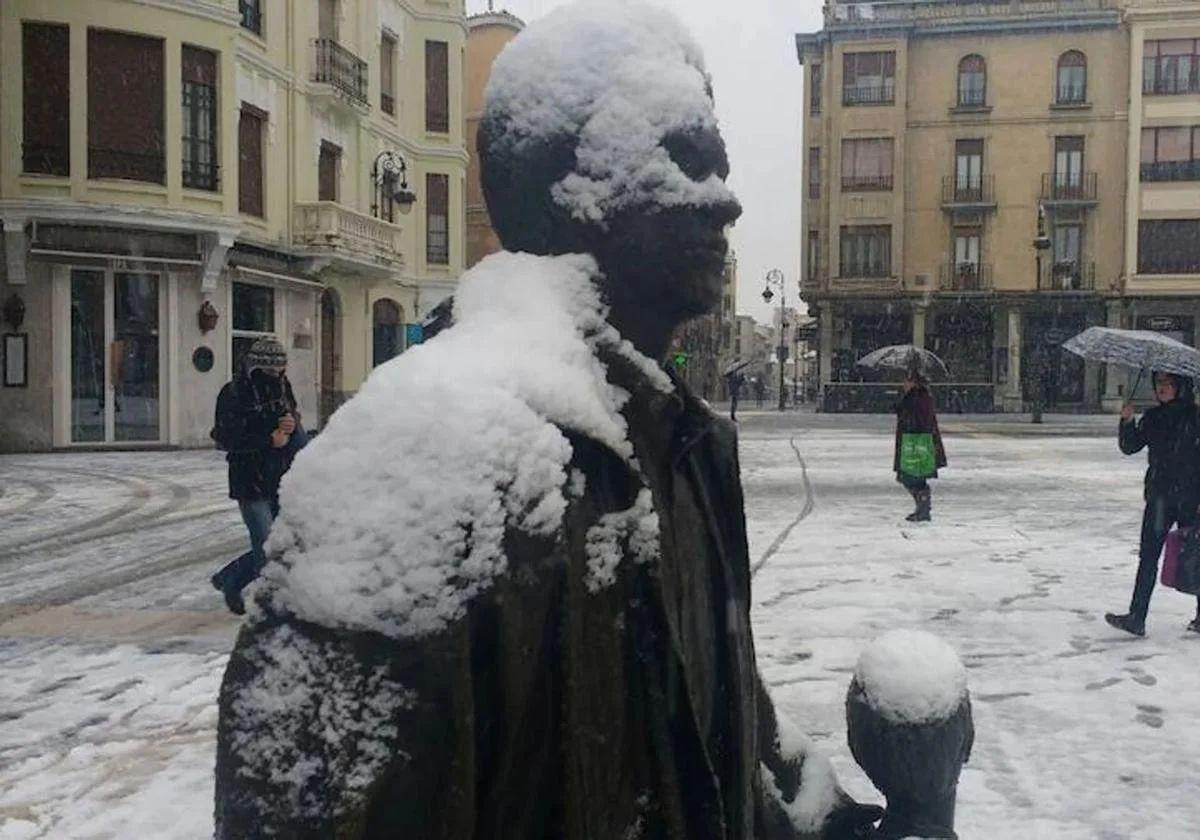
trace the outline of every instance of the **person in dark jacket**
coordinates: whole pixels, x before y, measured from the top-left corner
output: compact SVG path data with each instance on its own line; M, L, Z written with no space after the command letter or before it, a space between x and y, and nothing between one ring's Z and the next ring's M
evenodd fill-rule
M906 374L903 386L904 394L896 406L897 421L896 425L893 468L899 481L915 499L916 508L905 520L912 522L931 521L932 492L927 479L937 477L937 470L948 465L937 420L934 399L929 389L927 380L917 367L912 367ZM927 433L932 435L936 454L936 467L931 476L910 476L901 471L901 454L902 438L905 433Z
M291 385L286 376L287 357L285 348L276 339L265 337L257 340L246 353L236 377L224 386L218 396L213 437L219 447L227 452L229 497L237 501L250 538L251 549L218 571L211 579L213 586L222 592L229 608L236 614L244 614L242 590L257 577L265 561L264 547L272 523L279 511L278 494L280 481L307 440Z
M1135 420L1133 407L1128 403L1123 407L1118 432L1119 449L1130 456L1148 447L1148 467L1144 481L1145 508L1140 538L1139 560L1134 589L1128 612L1124 614L1106 613L1106 621L1112 626L1138 636L1145 635L1145 623L1158 572L1159 558L1171 526L1190 527L1196 524L1200 495L1200 427L1191 378L1157 371L1154 375L1155 394L1160 404L1145 412L1140 420ZM1200 600L1198 596L1196 617L1188 626L1189 630L1200 632Z

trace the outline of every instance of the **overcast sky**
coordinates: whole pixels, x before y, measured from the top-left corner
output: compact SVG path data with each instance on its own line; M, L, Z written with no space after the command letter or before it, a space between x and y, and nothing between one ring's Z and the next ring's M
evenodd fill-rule
M652 1L676 10L703 49L714 86L717 111L731 162L730 183L745 207L731 237L739 261L738 311L768 323L771 314L761 298L766 272L777 267L786 274L788 306L797 302L800 275L801 125L803 71L795 59L794 34L820 29L821 0L657 0ZM495 10L506 10L529 22L570 0L495 0ZM468 14L487 11L487 0L467 0Z

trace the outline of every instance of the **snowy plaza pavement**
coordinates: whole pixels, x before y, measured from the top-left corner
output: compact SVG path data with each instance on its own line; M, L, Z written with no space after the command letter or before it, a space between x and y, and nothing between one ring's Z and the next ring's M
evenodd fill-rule
M1102 612L1126 607L1133 576L1145 456L1123 458L1115 445L1115 418L1050 417L1042 428L1006 417L942 418L951 466L935 484L933 524L903 523L912 502L891 477L891 418L754 412L743 414L741 456L755 578L754 613L758 661L778 705L832 755L844 785L859 799L879 798L848 754L843 699L858 654L872 637L895 628L929 629L955 646L968 669L978 738L960 786L958 828L964 840L1195 839L1200 818L1200 636L1184 633L1195 599L1157 589L1145 640L1124 637L1104 625ZM224 497L224 464L214 452L0 455L0 838L201 838L211 836L216 691L237 626L206 579L246 541L235 506Z

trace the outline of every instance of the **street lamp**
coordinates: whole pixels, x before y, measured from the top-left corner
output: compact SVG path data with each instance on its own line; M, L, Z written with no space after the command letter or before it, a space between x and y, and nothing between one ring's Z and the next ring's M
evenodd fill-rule
M775 296L772 287L779 288L779 338L777 350L777 360L779 368L779 390L778 409L782 412L785 408L786 395L785 390L784 367L787 351L785 340L785 330L786 326L785 317L786 293L785 279L782 271L778 269L772 269L767 274L765 280L766 285L762 294L763 301L769 305Z
M406 163L401 155L394 151L386 150L379 153L373 164L371 174L373 189L371 212L373 216L393 222L392 209L393 203L399 205L401 213L408 213L416 199L416 195L410 190L406 180L407 168Z
M1040 340L1034 344L1036 359L1034 374L1034 395L1031 422L1035 424L1042 424L1042 415L1045 398L1046 375L1046 351L1043 345L1044 341ZM1046 232L1044 205L1038 203L1036 235L1032 243L1035 251L1036 291L1040 291L1042 284L1042 253L1050 248L1051 241Z

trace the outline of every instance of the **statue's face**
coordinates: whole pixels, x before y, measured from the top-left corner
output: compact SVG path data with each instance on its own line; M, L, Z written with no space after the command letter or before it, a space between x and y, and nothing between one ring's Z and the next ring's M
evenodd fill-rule
M594 251L605 274L613 281L629 285L620 289L621 297L630 298L668 316L679 320L713 311L721 299L728 246L726 230L741 214L741 206L731 197L698 205L677 205L665 207L643 204L622 209L610 217ZM668 134L660 144L686 176L699 184L714 175L723 181L730 171L724 144L716 128L697 128Z

